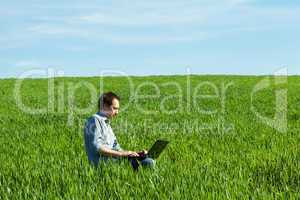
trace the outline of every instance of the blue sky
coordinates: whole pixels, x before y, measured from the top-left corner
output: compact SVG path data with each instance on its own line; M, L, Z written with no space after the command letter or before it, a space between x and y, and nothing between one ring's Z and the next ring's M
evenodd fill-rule
M45 69L50 67L56 70L63 71L66 76L98 76L105 70L111 70L133 75L170 74L185 74L188 67L192 73L203 74L271 74L279 68L287 67L289 74L300 74L300 25L300 1L276 0L185 0L145 1L140 0L80 1L67 1L63 0L41 1L34 0L22 1L0 1L0 77L18 77L23 73L32 69Z

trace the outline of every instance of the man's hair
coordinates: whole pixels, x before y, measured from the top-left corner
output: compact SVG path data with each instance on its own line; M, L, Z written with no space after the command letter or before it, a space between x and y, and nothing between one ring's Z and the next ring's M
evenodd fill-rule
M102 93L104 94L100 95L98 102L98 107L99 109L103 109L105 105L106 106L111 106L112 104L113 99L116 99L120 101L120 97L114 93L110 91L111 92Z

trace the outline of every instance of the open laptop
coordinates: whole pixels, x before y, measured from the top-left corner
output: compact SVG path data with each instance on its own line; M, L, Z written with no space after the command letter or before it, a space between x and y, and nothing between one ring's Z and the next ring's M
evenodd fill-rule
M153 159L157 159L162 152L165 148L169 142L164 140L157 140L152 146L146 155L142 152L139 153L140 157L136 158L134 157L128 158L131 159L131 163L134 170L138 170L139 166L138 160L140 161L148 157L152 158Z
M157 159L162 152L165 148L169 142L170 141L162 140L157 140L152 146L148 152L147 157L149 157L153 159Z

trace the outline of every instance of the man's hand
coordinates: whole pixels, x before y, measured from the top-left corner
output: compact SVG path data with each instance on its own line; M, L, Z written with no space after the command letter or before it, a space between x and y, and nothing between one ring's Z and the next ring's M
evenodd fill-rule
M135 158L141 157L139 158L145 157L148 152L145 150L137 152L133 151L116 151L103 146L100 149L100 153L106 156L119 157L137 157Z
M131 151L116 151L103 146L100 148L100 152L102 155L116 157L139 157L139 154L137 152Z
M139 157L140 156L137 152L131 151L123 151L122 154L122 156L127 157Z

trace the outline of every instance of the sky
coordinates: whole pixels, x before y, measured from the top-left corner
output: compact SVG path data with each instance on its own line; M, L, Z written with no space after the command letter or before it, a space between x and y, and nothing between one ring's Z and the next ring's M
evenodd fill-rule
M155 0L110 0L68 1L64 0L40 1L36 0L18 1L14 0L8 1L0 0L0 78L27 76L36 73L31 76L44 76L43 72L50 68L56 74L67 76L96 76L109 74L124 75L158 75L191 73L196 74L252 74L257 75L272 74L278 69L287 68L289 74L300 74L300 1L296 0L172 0L159 1Z

